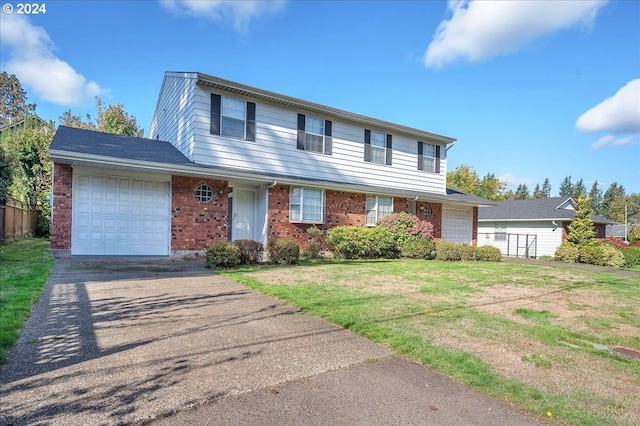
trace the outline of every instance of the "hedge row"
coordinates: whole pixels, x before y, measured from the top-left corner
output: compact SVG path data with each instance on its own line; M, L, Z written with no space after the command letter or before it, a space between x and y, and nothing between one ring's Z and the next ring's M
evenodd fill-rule
M556 260L568 263L581 263L618 268L623 267L631 268L640 265L640 247L633 247L619 248L607 242L596 242L594 241L586 244L578 245L569 242L565 242L556 250L555 257Z

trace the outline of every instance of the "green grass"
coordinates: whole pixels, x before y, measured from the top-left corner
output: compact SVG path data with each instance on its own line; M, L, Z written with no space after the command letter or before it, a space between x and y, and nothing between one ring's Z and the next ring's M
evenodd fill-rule
M35 238L14 242L0 247L0 364L4 364L6 357L6 351L18 340L18 333L29 314L33 303L38 300L50 275L54 262L53 257L48 253L49 241Z
M338 262L325 260L292 267L269 266L244 268L224 273L238 282L286 301L313 315L326 319L394 350L397 354L411 358L464 382L468 386L547 419L547 411L552 413L552 421L575 425L635 424L640 416L640 363L602 350L609 344L640 349L640 324L637 313L640 302L638 279L609 273L568 270L551 266L498 263L420 261L413 260ZM511 353L511 366L493 361L502 353L495 348L502 348ZM620 404L630 408L621 414L607 408ZM531 371L538 378L532 381L521 371ZM590 391L583 388L601 382L603 386ZM629 388L609 390L616 387L621 383ZM504 374L505 368L512 368L509 374Z

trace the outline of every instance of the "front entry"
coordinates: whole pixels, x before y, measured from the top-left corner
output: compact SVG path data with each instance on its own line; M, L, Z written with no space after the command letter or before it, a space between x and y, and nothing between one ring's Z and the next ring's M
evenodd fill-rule
M249 190L235 189L233 192L233 196L232 200L233 204L232 212L232 240L247 239L254 240L255 220L255 191Z

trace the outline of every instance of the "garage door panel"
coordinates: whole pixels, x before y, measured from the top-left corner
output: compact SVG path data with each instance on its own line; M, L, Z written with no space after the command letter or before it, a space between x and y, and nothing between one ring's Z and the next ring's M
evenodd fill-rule
M459 243L470 243L472 238L473 214L472 210L443 208L442 229L442 237L444 240Z
M169 255L170 201L170 183L121 176L93 175L75 175L74 180L72 231L72 255Z

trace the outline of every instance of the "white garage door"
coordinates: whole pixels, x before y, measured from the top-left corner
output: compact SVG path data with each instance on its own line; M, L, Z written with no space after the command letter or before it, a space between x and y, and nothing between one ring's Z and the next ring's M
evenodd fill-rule
M451 241L457 243L465 243L470 244L472 240L472 236L473 214L472 210L443 208L442 229L442 240Z
M168 255L170 238L170 182L129 176L81 174L74 171L72 221L72 255Z

